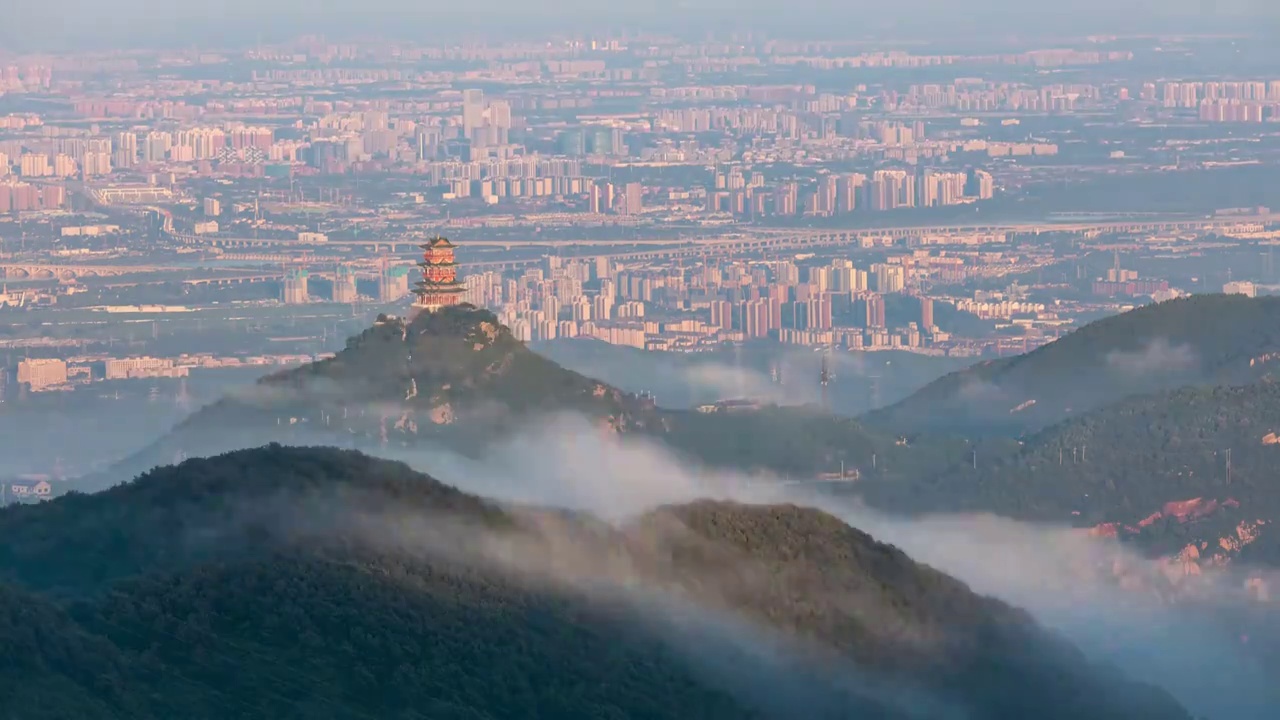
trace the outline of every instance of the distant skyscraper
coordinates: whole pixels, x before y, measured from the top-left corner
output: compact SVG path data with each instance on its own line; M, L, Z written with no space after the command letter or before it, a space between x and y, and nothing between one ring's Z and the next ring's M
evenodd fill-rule
M468 140L472 139L476 131L483 127L485 105L483 91L478 89L463 90L463 108L462 117L465 136Z
M637 215L641 213L643 208L643 185L638 182L632 182L624 186L622 213L628 215Z
M614 197L615 189L613 183L603 182L596 182L591 186L590 201L590 212L595 213L606 213L612 211L614 204Z
M920 297L921 311L921 321L920 328L928 333L934 326L933 299L926 297Z
M878 294L869 294L866 300L866 324L868 328L884 328L886 325L886 311L884 298Z
M973 183L974 185L973 194L980 199L991 199L994 195L994 180L991 174L982 170L978 170L974 172Z
M333 302L347 304L357 302L356 276L347 266L339 266L336 271L333 284L332 297Z
M387 303L394 302L399 300L409 293L409 286L408 279L409 269L404 266L386 267L380 274L378 281L378 302Z
M137 163L138 153L138 136L132 132L125 131L117 134L114 139L113 162L116 167L123 168L131 168Z
M428 126L416 128L415 136L417 148L417 156L419 160L432 160L438 158L440 149L442 133L440 127Z
M284 280L282 294L282 302L289 305L304 304L309 300L308 283L308 274L306 270L295 268L287 271Z

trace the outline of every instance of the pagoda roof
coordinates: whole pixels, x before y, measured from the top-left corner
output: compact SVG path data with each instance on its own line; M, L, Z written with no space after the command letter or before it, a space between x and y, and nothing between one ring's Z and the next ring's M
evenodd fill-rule
M456 246L443 236L437 236L432 238L426 243L419 246L424 249L441 248L454 248Z

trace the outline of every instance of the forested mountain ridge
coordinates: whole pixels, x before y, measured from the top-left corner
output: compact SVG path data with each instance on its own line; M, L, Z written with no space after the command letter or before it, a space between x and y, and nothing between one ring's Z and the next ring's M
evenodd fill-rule
M1128 399L1046 428L1004 452L975 454L972 462L957 462L931 476L864 484L867 500L880 507L911 512L989 512L1025 520L1069 524L1136 544L1149 553L1178 557L1180 562L1219 567L1237 559L1270 565L1280 564L1280 486L1274 472L1280 460L1280 382L1265 381L1250 385L1230 387L1187 387Z
M817 511L788 506L751 507L715 502L660 508L618 528L583 516L504 507L457 491L398 464L336 449L270 446L162 468L108 492L0 510L0 579L26 588L0 593L0 618L12 618L0 638L0 665L58 667L48 680L76 717L492 717L793 717L797 706L779 707L746 691L767 676L773 686L791 683L814 709L805 716L906 718L910 713L887 688L912 687L911 706L925 698L975 717L1110 718L1188 718L1169 696L1090 663L1023 613L986 597ZM759 631L782 638L793 665L754 667L751 652L708 677L702 664L709 647L722 661ZM667 624L689 614L719 618L738 630L712 633L706 620L673 628ZM32 705L5 707L12 717L60 717ZM850 671L826 676L821 669L844 663L867 683L849 684ZM32 626L52 639L20 641ZM693 629L711 633L689 647Z
M1280 301L1209 295L1152 306L1096 323L1026 356L995 362L951 377L990 373L991 387L1012 378L1049 377L1037 387L1063 401L1089 396L1057 381L1078 374L1075 361L1110 367L1118 403L1078 412L1019 440L983 434L995 426L977 422L977 435L889 432L857 419L837 418L811 407L774 407L706 413L663 409L644 399L567 370L525 348L489 312L462 305L406 321L389 317L355 338L334 358L268 377L254 389L206 408L115 473L111 483L184 455L204 455L272 441L357 447L390 455L425 444L477 456L510 434L540 428L561 412L584 417L601 431L654 439L688 462L755 472L761 470L795 478L832 477L843 471L859 480L848 488L878 507L902 512L990 512L1014 518L1091 527L1113 523L1121 537L1137 541L1146 553L1179 554L1195 539L1205 552L1225 541L1251 545L1258 521L1280 521L1270 485L1258 482L1253 490L1228 493L1216 485L1228 447L1235 447L1238 483L1264 477L1266 464L1258 437L1225 437L1193 459L1180 427L1185 423L1202 433L1223 411L1233 414L1233 428L1270 424L1270 404L1249 401L1249 392L1204 390L1209 377L1262 376L1259 398L1272 398L1276 386L1264 383L1276 358L1265 350L1280 340ZM1216 503L1214 513L1197 514L1194 534L1184 520L1141 523L1170 504L1196 499ZM1152 385L1194 379L1184 398L1177 389L1136 396L1139 375L1150 375ZM1143 362L1162 360L1171 373L1149 373ZM1037 403L1013 415L995 405L1005 420L1053 403ZM1271 557L1264 544L1246 549L1255 558ZM1093 439L1080 435L1101 424Z
M527 431L563 414L584 418L604 432L640 435L670 446L690 460L719 466L806 476L869 464L872 455L894 445L889 437L868 432L857 420L836 419L814 407L763 407L724 414L658 408L651 400L570 371L528 349L488 311L465 305L420 314L413 319L385 318L347 343L334 357L263 378L257 385L199 410L151 446L99 477L85 479L86 489L98 489L133 477L156 465L274 442L359 448L382 452L431 445L474 456L514 432Z
M1280 365L1280 297L1250 298L1238 295L1197 295L1145 306L1086 325L1064 337L1024 355L985 362L941 378L898 403L866 417L870 425L898 432L946 432L1019 435L1129 397L1192 385L1241 385L1272 375Z

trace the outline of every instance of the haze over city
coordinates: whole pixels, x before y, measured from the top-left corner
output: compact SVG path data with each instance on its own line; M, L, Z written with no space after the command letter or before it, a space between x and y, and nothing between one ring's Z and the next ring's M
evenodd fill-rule
M0 666L0 720L298 718L758 718L1272 720L1280 707L1280 528L1280 266L1280 55L1280 5L1242 0L858 1L487 4L274 0L197 6L141 0L71 1L6 7L0 25Z

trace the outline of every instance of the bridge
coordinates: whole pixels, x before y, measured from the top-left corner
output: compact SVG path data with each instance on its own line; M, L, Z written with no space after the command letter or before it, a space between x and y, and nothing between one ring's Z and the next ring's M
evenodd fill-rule
M1085 234L1176 232L1227 230L1246 225L1261 225L1280 222L1280 214L1249 215L1084 222L1026 222L930 225L844 229L782 228L731 228L731 234L696 238L624 238L564 240L537 239L465 240L465 246L501 250L540 248L551 249L652 246L654 250L583 255L583 257L616 257L620 259L641 259L695 255L708 251L752 252L852 245L883 238L914 239L933 236L990 234L1035 235L1050 233ZM200 236L184 233L169 233L172 239L186 244L233 248L306 247L290 239L266 238L237 238L212 235ZM376 251L386 249L393 253L412 252L422 241L418 239L379 239L351 240L335 239L327 241L325 246L370 248ZM502 261L490 264L494 267L509 264Z
M202 286L230 286L256 283L281 281L285 278L285 273L241 275L188 279L182 281L184 285L197 287Z
M91 265L32 263L8 263L0 265L0 276L9 280L70 280L99 277L115 277L132 274L142 274L169 271L179 272L186 269L156 266Z
M1187 219L1087 222L994 223L966 225L939 225L831 230L762 228L743 233L713 237L665 239L553 240L466 240L466 247L511 249L515 248L580 249L585 252L566 254L565 258L647 261L713 255L786 252L861 244L883 238L908 239L940 235L1000 234L1031 235L1052 232L1085 234L1162 232L1227 231L1246 225L1263 225L1280 222L1280 213ZM164 272L189 272L198 268L181 267L34 263L0 263L0 277L10 280L71 280ZM250 247L273 248L277 251L226 253L210 260L267 263L324 265L327 261L279 251L288 244L305 249L294 241L274 239L252 239L170 234L175 239L233 247L235 243L248 243ZM247 274L186 280L192 285L225 285L278 280L283 273L268 273L246 268ZM460 266L469 272L518 269L540 263L541 256L518 259L463 261ZM326 243L330 245L414 250L418 240L337 241ZM626 247L613 252L590 252L611 246ZM164 213L159 208L139 207L138 211ZM399 259L394 264L408 264L409 260Z

